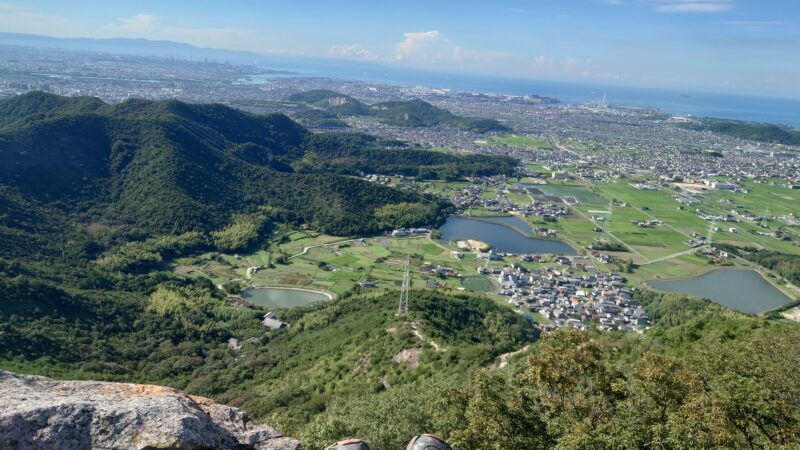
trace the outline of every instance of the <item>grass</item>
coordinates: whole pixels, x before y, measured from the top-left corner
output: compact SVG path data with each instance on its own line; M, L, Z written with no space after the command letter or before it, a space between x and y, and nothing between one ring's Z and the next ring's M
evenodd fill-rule
M411 256L412 286L425 289L427 279L435 278L440 287L462 288L459 277L444 280L416 271L422 262L449 267L462 274L473 274L482 263L469 253L461 260L453 258L442 245L427 238L395 238L389 237L367 238L363 242L352 242L345 246L319 245L331 242L330 236L298 236L305 233L290 232L297 239L282 243L273 243L269 251L262 250L241 256L237 259L230 255L216 255L211 253L192 258L184 258L178 261L173 269L176 273L190 277L208 277L217 284L237 279L249 284L293 286L322 289L339 295L352 290L361 289L359 283L369 278L375 288L397 289L403 277L403 266L406 256ZM299 254L305 246L311 247L306 254L291 259L288 264L274 264L274 268L265 268L270 260L270 254ZM265 267L253 274L252 280L244 280L245 269L251 266ZM483 279L486 283L476 291L491 290L493 284L487 279ZM320 265L331 265L335 270L327 270Z
M462 260L454 259L442 244L426 238L415 239L384 237L370 238L340 246L328 245L344 238L315 233L309 230L282 229L274 236L268 249L241 256L208 254L179 259L172 267L175 272L188 277L206 276L218 285L233 279L243 279L247 266L266 266L280 254L297 255L306 247L313 247L304 255L293 258L288 264L258 271L251 282L256 284L297 286L322 289L340 295L348 291L373 289L359 284L368 279L376 289L397 289L401 283L405 258L411 256L412 287L425 288L427 279L435 279L440 287L485 292L492 301L507 305L506 298L491 294L495 287L489 276L476 276L476 269L485 262L468 253ZM549 184L540 186L541 190L552 195L575 197L581 202L573 207L579 212L550 224L534 217L523 218L534 227L545 227L557 230L559 238L580 249L604 239L615 242L607 233L594 231L595 224L581 216L599 215L589 211L608 210L610 202L614 201L610 222L599 224L637 252L612 252L614 256L640 264L687 250L684 242L691 233L708 234L709 223L696 215L694 208L678 209L677 194L673 189L638 190L631 186L631 180L597 183L574 180L565 183L548 180ZM697 207L712 213L723 213L734 207L759 213L769 207L773 215L793 213L800 217L800 192L764 184L746 183L747 194L707 190ZM704 258L685 255L653 264L641 265L627 276L633 285L656 279L682 278L702 274L718 266L708 264ZM718 223L723 231L713 234L713 240L794 253L800 252L793 243L751 233L772 231L781 223L773 219L768 230L751 223ZM420 183L427 191L449 196L464 189L470 183L434 181ZM422 262L453 268L465 277L444 279L417 271ZM665 224L654 228L642 228L633 223L654 218L662 220ZM499 215L483 208L472 208L467 214L477 217ZM490 268L498 268L518 261L513 257L505 261L491 261ZM508 198L520 203L529 202L527 195L505 194ZM485 191L487 197L495 197L497 189L489 187ZM547 264L523 263L529 269L537 269ZM610 271L612 266L597 264L599 270ZM727 227L737 227L739 234L728 233ZM735 206L722 204L719 200L732 200ZM335 270L326 270L319 265L331 265Z
M479 292L489 292L493 290L494 286L492 282L484 277L472 276L470 277L463 277L460 281L461 285L468 290Z
M550 148L550 144L546 140L536 139L527 136L511 134L509 135L497 136L493 136L484 143L480 145L490 146L505 145L515 147L529 148L533 147L544 148Z
M557 185L549 184L545 185L537 186L537 188L546 194L561 197L570 196L574 197L582 204L599 206L609 204L607 199L596 194L584 186L574 185Z

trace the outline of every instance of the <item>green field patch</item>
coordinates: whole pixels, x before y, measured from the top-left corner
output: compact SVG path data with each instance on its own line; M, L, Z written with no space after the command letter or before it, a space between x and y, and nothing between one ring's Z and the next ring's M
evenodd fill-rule
M378 246L372 245L365 248L369 251L369 252L377 257L388 257L391 253L389 250L381 246Z
M339 282L341 283L336 283L331 286L330 289L331 290L338 295L340 295L352 289L353 285L352 283L348 282Z
M486 278L482 277L464 277L460 279L460 284L465 288L472 291L481 292L489 292L494 290L494 286L491 281Z
M661 280L692 277L701 275L718 267L718 266L708 264L705 258L698 257L691 255L685 255L680 257L671 259L657 263L641 266L635 269L633 274L627 276L632 282L646 282L650 280Z
M604 205L608 203L608 200L601 196L594 193L584 186L566 185L557 185L549 184L547 185L540 185L536 187L547 195L563 197L571 196L576 198L580 203L590 205Z
M441 253L442 253L443 249L440 247L434 244L423 244L421 247L424 253L428 254L437 255Z
M344 254L346 255L339 256L331 260L330 263L337 266L344 266L352 264L358 261L360 259L354 255Z
M334 282L347 280L352 281L356 281L362 278L362 273L357 272L341 271L337 271L332 273L329 279Z

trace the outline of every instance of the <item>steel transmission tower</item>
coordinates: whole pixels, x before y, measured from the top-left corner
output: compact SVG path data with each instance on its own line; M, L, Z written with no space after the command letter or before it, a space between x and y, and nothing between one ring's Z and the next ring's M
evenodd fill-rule
M399 316L406 316L408 312L409 292L410 282L409 261L410 257L407 255L404 267L404 275L402 284L400 297L398 309L397 314Z

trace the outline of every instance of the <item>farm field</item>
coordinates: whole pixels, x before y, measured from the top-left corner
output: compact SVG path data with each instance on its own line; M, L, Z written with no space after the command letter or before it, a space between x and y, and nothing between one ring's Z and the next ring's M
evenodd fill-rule
M544 148L550 148L550 144L545 140L532 138L527 136L510 134L512 135L493 136L485 142L487 143L481 145L491 146L502 145L527 148L533 147Z
M379 289L397 289L401 284L405 259L410 258L413 288L440 287L484 293L497 304L507 304L507 298L494 294L498 287L492 275L477 275L477 269L486 263L469 252L460 260L452 256L453 244L434 240L429 237L399 238L384 236L353 239L319 234L308 230L284 229L272 236L262 249L243 255L209 253L175 261L172 270L187 277L207 277L220 286L228 284L302 287L321 290L338 296L349 292ZM753 211L758 207L767 208L780 214L800 213L800 193L786 189L770 191L763 185L748 186L749 193L703 191L694 207L679 208L677 191L663 187L653 190L636 189L630 180L591 183L581 180L565 182L547 180L547 184L535 186L548 196L575 197L579 203L569 205L573 213L554 222L547 222L536 216L522 217L533 229L544 228L556 230L559 238L586 254L588 245L602 243L622 243L627 250L605 252L623 261L631 261L635 264L632 272L625 275L633 286L644 286L647 281L697 276L719 267L694 254L685 243L693 234L708 236L711 223L697 216L695 208L714 214L723 214L738 206L738 210ZM766 234L782 223L772 219L767 230L752 222L717 223L718 231L710 233L713 241L799 253L800 249L790 241L782 241ZM509 180L508 185L485 188L482 197L490 199L501 197L519 204L530 204L530 195L506 192L517 180ZM426 191L447 197L463 191L470 182L426 182L419 183ZM513 257L488 263L489 268L501 268L515 262L532 271L552 263L523 262ZM447 277L418 270L424 264L446 267L460 275ZM474 217L509 215L477 207L463 212ZM600 271L613 271L615 266L586 259ZM663 223L654 227L642 227L637 224L655 218ZM731 260L735 266L753 267L742 260ZM257 268L248 278L248 266ZM531 178L520 182L537 182Z
M461 260L453 257L447 244L426 237L396 238L387 236L353 239L337 238L295 230L274 236L268 248L244 255L232 255L209 253L190 258L182 258L175 261L172 268L176 273L190 277L207 277L217 284L238 283L243 286L255 285L301 287L320 290L338 295L354 290L395 289L399 286L403 277L403 269L406 257L410 258L413 288L425 288L429 280L434 280L439 287L487 292L494 290L494 286L487 277L474 276L479 266L485 265L485 260L478 260L473 254L466 254ZM447 267L470 278L463 285L459 276L443 278L432 273L421 273L418 268L423 264ZM503 267L503 261L492 261L489 267ZM247 278L248 267L260 267ZM285 258L285 264L277 262L281 256Z

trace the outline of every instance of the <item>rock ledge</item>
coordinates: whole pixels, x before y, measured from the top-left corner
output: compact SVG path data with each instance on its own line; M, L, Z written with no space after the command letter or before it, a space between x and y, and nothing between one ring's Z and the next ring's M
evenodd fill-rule
M284 436L272 427L254 423L239 409L218 404L206 398L187 395L177 390L160 386L89 381L62 381L36 376L20 375L0 370L0 449L130 449L145 450L168 449L203 450L209 449L232 450L296 450L301 447L298 441Z

